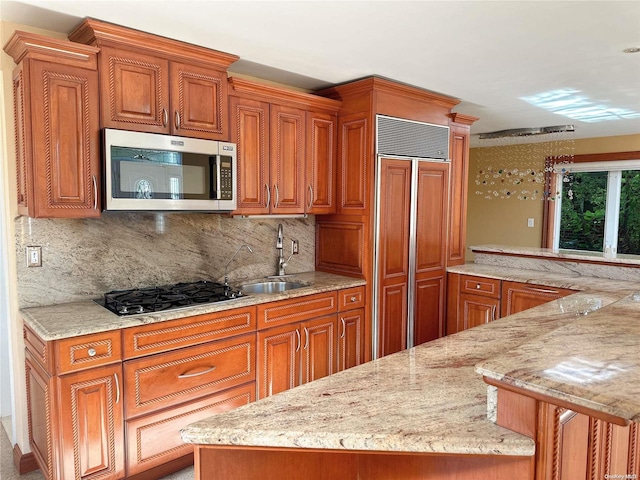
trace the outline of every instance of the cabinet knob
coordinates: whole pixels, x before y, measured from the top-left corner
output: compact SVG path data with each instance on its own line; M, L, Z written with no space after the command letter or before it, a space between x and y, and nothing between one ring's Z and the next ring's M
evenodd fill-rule
M480 283L479 285L478 283L476 286L476 289L480 289L481 287Z
M357 297L356 296L352 296L350 299L351 302L355 302L357 301Z
M94 357L96 354L97 353L95 349L93 348L89 348L87 352L87 353L90 357Z

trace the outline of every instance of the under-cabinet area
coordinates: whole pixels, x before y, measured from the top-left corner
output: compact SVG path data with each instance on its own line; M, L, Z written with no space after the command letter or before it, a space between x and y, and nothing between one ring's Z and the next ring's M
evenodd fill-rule
M119 327L109 328L110 312L88 302L75 305L75 316L93 317L93 333L79 334L80 324L66 328L55 321L56 306L26 310L24 327L30 442L39 467L47 479L88 478L99 474L101 478L154 478L191 464L193 447L181 441L180 430L191 423L359 364L365 360L363 330L364 286L362 281L333 275L312 274L304 278L316 279L316 287L311 286L293 298L280 294L239 297L237 307L226 305L222 310L195 314L188 309L170 314L173 319L164 320L161 313L154 322L148 315L143 323L131 316ZM60 319L70 307L61 305Z

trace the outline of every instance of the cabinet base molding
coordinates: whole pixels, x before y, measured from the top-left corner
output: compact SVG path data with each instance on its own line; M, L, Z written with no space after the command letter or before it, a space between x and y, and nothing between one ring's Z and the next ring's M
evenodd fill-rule
M127 477L127 480L155 480L193 465L194 456L192 453L175 459L135 475Z
M23 454L18 444L16 444L13 449L13 462L20 475L36 470L39 468L34 454L32 452L25 454Z

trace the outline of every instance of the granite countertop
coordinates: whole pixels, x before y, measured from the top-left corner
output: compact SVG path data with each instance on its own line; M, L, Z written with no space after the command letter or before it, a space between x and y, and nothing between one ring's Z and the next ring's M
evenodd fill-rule
M601 263L631 265L640 266L640 255L615 254L599 252L592 252L577 250L560 249L556 250L548 248L523 247L499 245L483 245L468 247L475 253L482 253L512 255L517 256L532 256L542 258L551 258L556 259L588 261L596 263Z
M276 293L262 294L253 294L227 301L193 306L147 314L139 314L127 316L119 316L111 312L91 299L55 305L22 309L20 312L25 323L37 333L43 340L48 341L160 322L191 316L217 312L291 298L365 285L365 280L320 272L307 272L286 277L288 281L298 280L310 286ZM238 281L233 286L265 280L265 278Z
M454 268L449 271L576 289L584 291L511 316L382 358L190 425L182 431L183 440L193 444L425 453L534 455L534 440L498 426L491 421L495 405L482 375L516 384L561 399L581 400L590 407L636 421L638 417L640 358L637 353L640 338L639 305L629 293L640 288L638 283L576 277L482 265L468 265ZM591 378L577 378L572 383L548 370L579 357L586 372L595 367L601 370ZM599 375L602 379L596 388L591 388ZM567 344L576 345L568 352ZM586 309L588 316L578 315Z

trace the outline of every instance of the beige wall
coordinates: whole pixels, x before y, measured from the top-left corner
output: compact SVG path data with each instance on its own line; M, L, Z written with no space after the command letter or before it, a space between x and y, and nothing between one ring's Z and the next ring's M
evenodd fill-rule
M544 195L543 183L545 158L549 156L568 154L589 154L628 151L640 151L640 134L623 136L554 141L519 145L495 146L471 148L470 153L469 184L467 219L467 246L494 244L533 247L540 247L542 234L542 218ZM526 222L530 218L534 218L534 228L529 228ZM473 253L467 250L466 261L473 261Z

